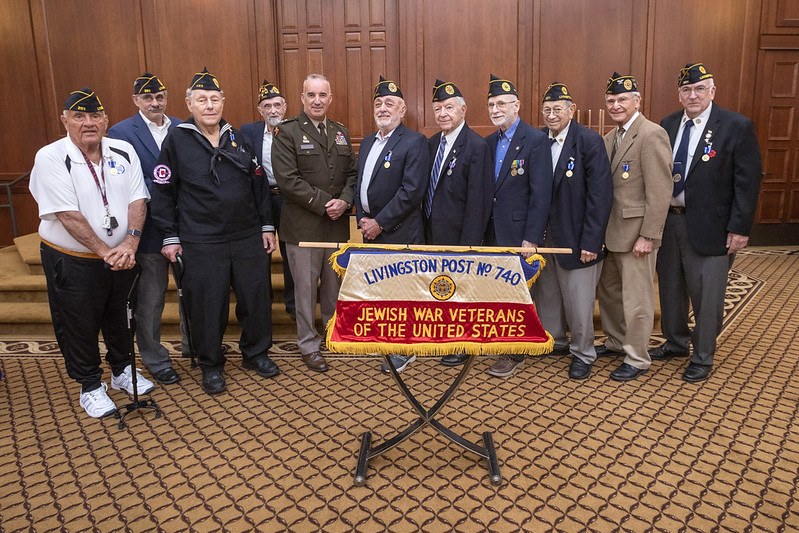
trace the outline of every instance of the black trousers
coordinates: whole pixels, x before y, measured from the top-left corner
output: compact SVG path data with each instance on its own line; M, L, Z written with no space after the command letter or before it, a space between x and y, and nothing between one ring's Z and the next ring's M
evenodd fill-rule
M294 283L289 264L285 241L278 239L279 247L283 261L284 292L283 294L285 307L288 312L295 313L294 287ZM282 195L272 193L271 197L272 217L275 222L275 226L277 230L277 236L280 237L280 220L283 200Z
M269 263L269 255L264 251L261 233L242 239L218 243L182 243L185 273L182 284L187 302L192 340L201 367L220 369L224 366L226 358L222 354L221 345L229 317L230 289L234 290L236 297L236 314L242 331L239 344L244 359L266 354L272 343L272 326Z
M130 335L127 327L126 310L126 301L135 277L135 270L113 271L108 269L102 259L79 258L62 253L42 243L40 248L43 267L46 279L51 315L56 338L69 376L81 384L85 392L99 387L102 376L98 337L101 331L107 348L106 359L114 374L119 375L129 363Z

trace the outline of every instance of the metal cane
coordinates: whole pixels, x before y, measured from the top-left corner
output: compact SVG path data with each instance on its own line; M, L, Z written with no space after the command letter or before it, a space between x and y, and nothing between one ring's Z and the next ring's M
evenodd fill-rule
M126 312L127 326L129 337L129 361L131 366L133 391L133 402L122 407L123 413L118 410L117 415L119 420L118 425L118 429L125 429L125 424L124 419L130 414L140 409L151 409L155 411L157 419L161 417L161 411L154 400L150 399L139 400L137 381L137 371L135 365L135 323L133 305L140 276L141 269L137 264L136 269L136 273L126 300Z
M196 368L197 364L196 359L196 355L193 343L189 314L182 286L182 279L185 272L184 264L182 254L176 254L176 261L171 263L172 272L176 284L180 308L183 316L183 320L185 320L186 334L188 338L191 364L192 369Z

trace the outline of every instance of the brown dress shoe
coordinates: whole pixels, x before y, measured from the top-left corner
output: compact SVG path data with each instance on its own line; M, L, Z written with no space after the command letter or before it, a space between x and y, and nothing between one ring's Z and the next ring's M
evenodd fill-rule
M311 370L319 372L324 372L328 370L327 364L320 351L316 351L309 354L302 355L302 359L306 366Z

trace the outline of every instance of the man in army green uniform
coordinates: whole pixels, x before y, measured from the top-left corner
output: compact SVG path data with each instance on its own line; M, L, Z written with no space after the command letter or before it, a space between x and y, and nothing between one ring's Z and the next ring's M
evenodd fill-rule
M295 299L299 348L304 362L311 370L323 372L329 369L320 351L321 337L314 324L314 313L317 301L317 282L319 282L319 296L323 324L327 324L334 314L340 283L338 277L329 264L332 249L299 248L298 243L304 241L346 242L349 238L349 218L357 172L349 131L341 124L329 119L326 115L333 98L329 82L323 75L311 74L304 80L301 101L304 109L298 116L285 121L276 128L272 151L272 167L284 200L280 224L282 236L286 243L288 259L295 283Z

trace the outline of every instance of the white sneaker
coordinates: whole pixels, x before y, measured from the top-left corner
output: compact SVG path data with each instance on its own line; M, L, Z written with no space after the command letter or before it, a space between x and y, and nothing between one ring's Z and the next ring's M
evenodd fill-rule
M133 383L132 378L131 365L128 365L122 373L118 376L112 376L111 383L111 388L115 390L124 390L130 395L134 395ZM136 374L138 393L141 394L148 394L154 390L154 384L142 375L138 369L136 369Z
M114 414L117 410L116 406L107 394L107 384L103 382L100 387L89 392L80 392L80 404L89 416L95 418L102 418Z

